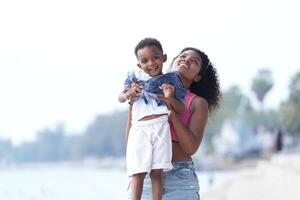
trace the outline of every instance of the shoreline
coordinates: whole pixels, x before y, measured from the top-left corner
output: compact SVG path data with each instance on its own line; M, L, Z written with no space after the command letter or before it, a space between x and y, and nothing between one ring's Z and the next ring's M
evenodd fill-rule
M46 168L82 168L103 169L116 169L125 170L126 164L125 159L123 158L106 158L102 159L94 158L86 158L82 160L73 161L69 161L43 162L18 163L11 163L3 165L4 164L0 165L0 170L5 169L27 169L31 168L33 169L37 168L41 169Z

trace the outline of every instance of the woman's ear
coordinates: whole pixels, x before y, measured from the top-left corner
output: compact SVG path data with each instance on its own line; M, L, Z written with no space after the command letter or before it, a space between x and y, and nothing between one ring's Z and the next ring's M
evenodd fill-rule
M167 54L164 54L163 57L163 62L166 62L167 60Z

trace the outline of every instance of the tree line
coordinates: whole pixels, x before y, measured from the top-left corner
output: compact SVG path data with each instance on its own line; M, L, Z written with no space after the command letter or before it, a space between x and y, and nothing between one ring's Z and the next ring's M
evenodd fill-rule
M0 162L14 162L18 163L31 162L42 162L44 161L51 162L71 160L80 160L87 157L105 158L106 157L123 157L125 154L125 131L127 120L127 111L117 111L110 114L104 114L97 116L93 122L89 124L83 133L75 135L68 135L63 124L59 124L54 128L47 128L38 132L35 141L25 142L15 147L9 139L0 139ZM208 127L206 128L205 141L209 145L212 136L220 132L223 123L226 119L242 121L248 125L254 133L258 127L262 126L270 130L280 129L284 132L296 138L300 139L300 120L298 113L300 110L300 72L296 73L291 79L289 86L289 97L275 109L267 109L264 104L265 98L274 85L272 74L269 70L264 69L257 72L257 75L253 78L251 88L261 105L259 109L255 109L249 97L242 93L241 89L237 86L233 86L223 92L222 102L220 108L216 113L212 113L209 119Z
M4 139L0 139L0 161L4 161L21 163L28 162L41 162L45 161L50 162L73 160L80 160L87 157L94 157L98 158L111 157L119 157L124 156L125 150L125 132L127 117L127 111L121 111L110 114L97 116L93 122L89 124L83 133L75 135L70 135L66 133L64 124L58 124L54 129L47 128L38 132L35 141L25 142L15 147L10 140Z

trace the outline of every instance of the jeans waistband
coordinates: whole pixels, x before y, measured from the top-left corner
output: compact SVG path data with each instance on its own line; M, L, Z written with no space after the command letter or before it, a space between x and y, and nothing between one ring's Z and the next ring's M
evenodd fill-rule
M192 161L183 161L179 162L172 162L173 166L175 170L178 169L194 169L194 165Z

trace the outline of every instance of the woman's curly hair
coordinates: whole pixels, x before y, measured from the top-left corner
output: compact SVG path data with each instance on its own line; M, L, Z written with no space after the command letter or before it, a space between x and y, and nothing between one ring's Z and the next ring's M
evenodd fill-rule
M198 49L191 47L185 47L180 53L191 50L195 52L200 56L202 60L200 73L201 77L202 77L200 81L196 82L194 81L191 85L189 89L191 92L207 100L208 104L209 111L212 111L218 108L221 97L221 93L220 89L219 80L217 72L215 68L210 61L207 55L203 52Z

